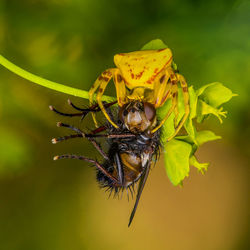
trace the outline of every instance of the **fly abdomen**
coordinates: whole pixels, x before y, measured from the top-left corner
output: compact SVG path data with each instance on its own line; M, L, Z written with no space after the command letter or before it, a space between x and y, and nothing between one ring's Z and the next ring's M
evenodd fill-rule
M135 182L140 178L143 171L142 162L142 161L141 157L136 155L136 154L131 153L127 153L123 152L125 153L120 153L120 161L123 171L123 183L119 181L119 177L117 167L115 163L115 161L106 161L103 163L103 167L118 180L117 181L116 183L109 178L101 172L102 171L97 170L97 179L101 186L102 187L109 187L107 186L120 188L123 187L127 187L134 183Z
M141 175L143 170L142 165L141 157L140 157L133 153L121 153L120 156L123 167L124 174L125 186L129 186L131 184L135 182L139 179Z

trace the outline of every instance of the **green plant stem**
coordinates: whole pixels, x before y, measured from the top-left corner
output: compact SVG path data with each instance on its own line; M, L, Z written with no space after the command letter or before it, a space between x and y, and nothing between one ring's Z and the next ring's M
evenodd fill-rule
M51 81L38 76L31 73L17 66L9 61L1 55L0 56L0 64L12 72L25 79L42 86L67 94L82 98L87 99L89 98L88 93L87 91L71 87ZM115 100L115 97L103 96L102 99L104 101L111 102Z

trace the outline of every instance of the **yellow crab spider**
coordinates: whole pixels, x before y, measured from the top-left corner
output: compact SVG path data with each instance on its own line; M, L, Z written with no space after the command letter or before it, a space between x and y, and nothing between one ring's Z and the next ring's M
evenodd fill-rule
M165 49L137 51L128 53L122 53L114 55L114 62L117 68L111 68L104 71L97 79L89 91L89 99L91 106L93 103L93 99L94 93L98 90L96 98L99 106L101 110L109 122L116 128L118 127L111 119L105 109L101 99L109 81L110 81L112 77L115 85L118 104L121 107L129 102L138 101L147 102L153 104L156 109L162 106L168 99L172 99L172 104L166 116L150 131L153 133L159 129L173 112L175 113L175 121L177 120L178 112L178 84L179 82L183 93L185 112L179 124L176 124L175 132L168 140L174 137L182 127L189 114L189 100L188 87L185 78L181 75L175 72L172 66L172 51L168 48ZM97 127L97 122L94 113L92 113L95 124Z

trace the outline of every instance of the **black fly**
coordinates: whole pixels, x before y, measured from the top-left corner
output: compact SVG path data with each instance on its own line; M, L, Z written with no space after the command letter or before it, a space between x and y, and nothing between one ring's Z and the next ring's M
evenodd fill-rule
M66 158L78 159L83 160L92 164L97 168L97 180L102 188L105 188L116 195L121 191L128 190L134 189L135 183L139 182L135 204L131 214L128 226L130 226L136 211L138 204L141 195L147 179L153 157L157 158L159 154L160 142L160 129L153 133L150 132L156 125L156 114L155 109L152 104L135 101L125 105L116 112L115 119L110 108L115 102L105 104L106 110L119 127L115 128L111 124L107 124L94 130L89 133L85 133L80 129L70 125L59 122L56 126L61 127L66 127L76 132L71 135L52 139L52 143L74 138L81 137L88 139L102 156L104 160L101 164L95 160L82 156L67 154L53 157L56 160ZM70 114L63 113L50 106L51 110L61 115L70 117L79 116L83 118L90 112L99 112L100 108L96 104L86 109L79 108L69 101L69 103L72 107L81 112ZM100 137L108 141L109 147L106 153L97 141Z

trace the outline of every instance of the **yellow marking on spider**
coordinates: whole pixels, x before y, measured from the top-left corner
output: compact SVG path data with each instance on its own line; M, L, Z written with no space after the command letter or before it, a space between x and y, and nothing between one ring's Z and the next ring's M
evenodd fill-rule
M153 84L156 77L172 60L172 53L170 49L165 49L161 50L153 50L139 51L128 53L124 53L118 54L114 56L114 62L118 69L120 69L122 75L127 83L128 87L131 88L142 86L143 87L147 86L149 88L154 89Z

